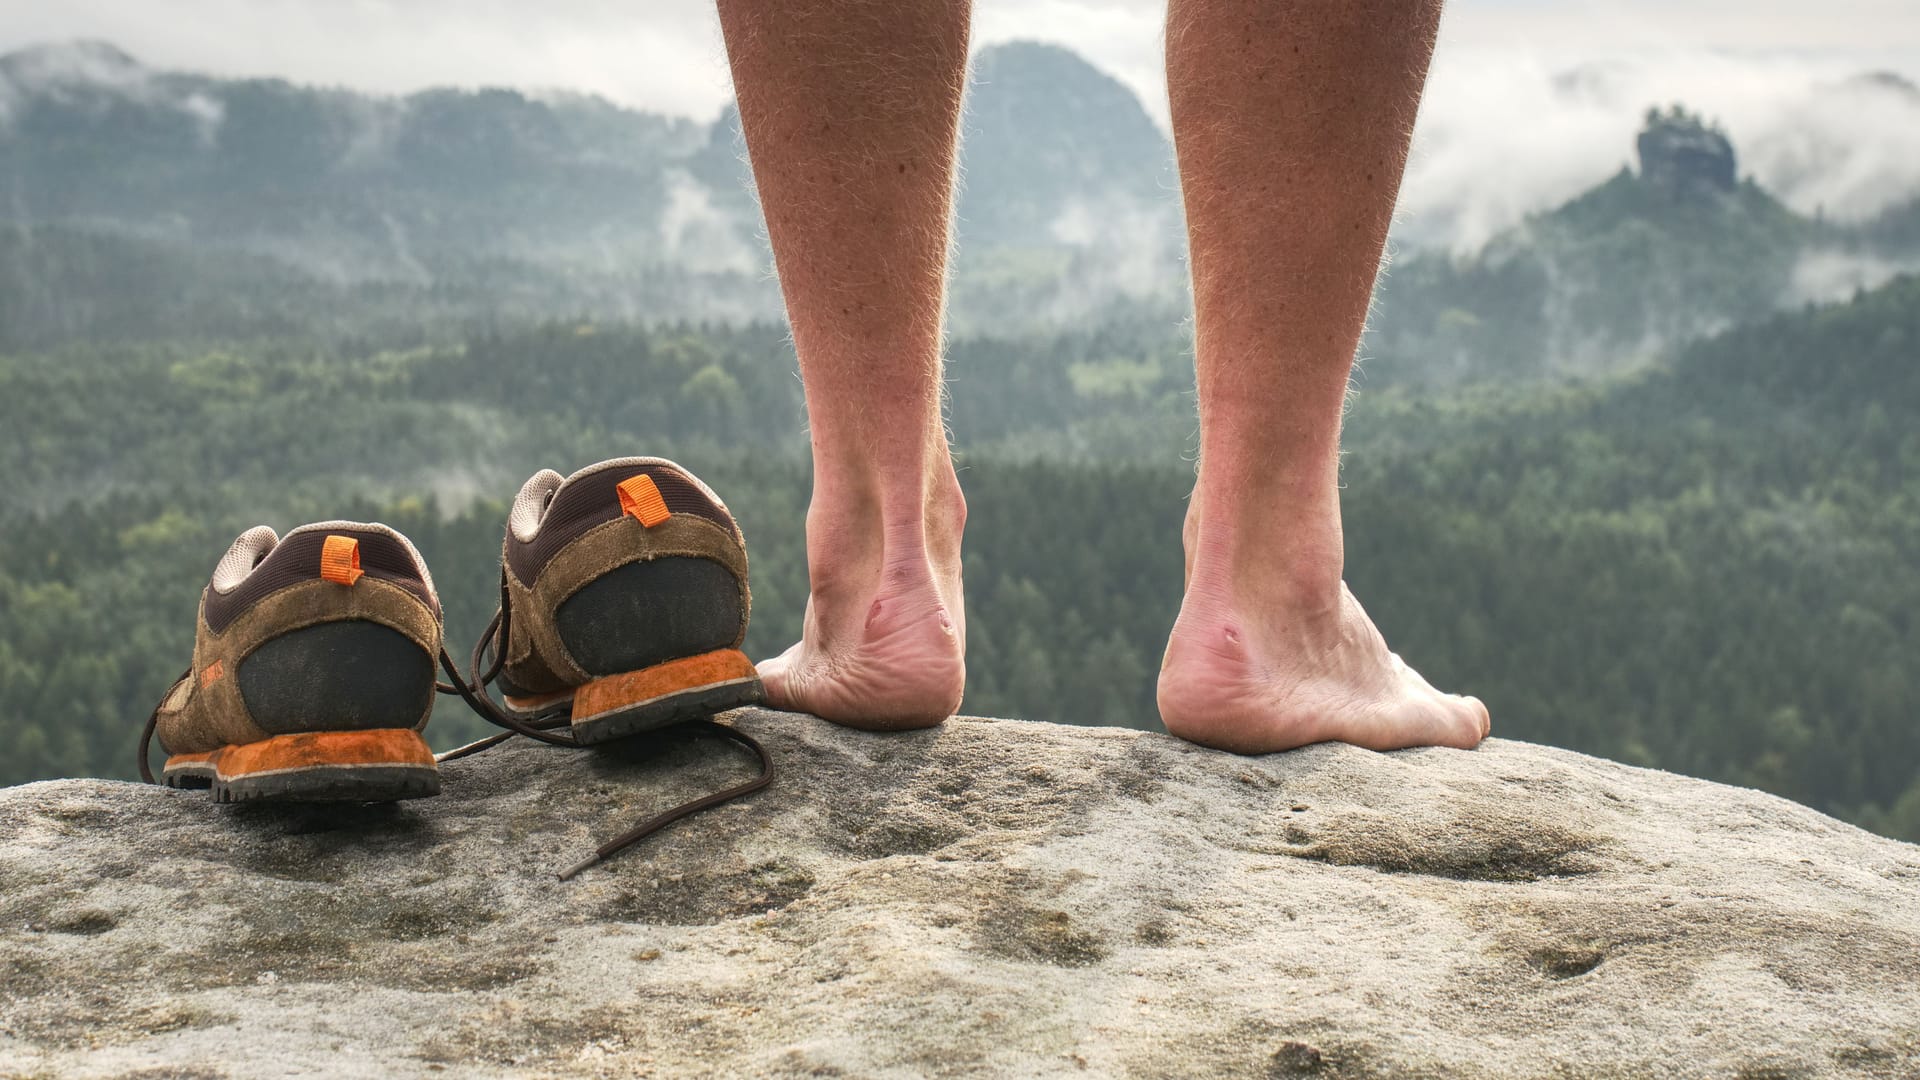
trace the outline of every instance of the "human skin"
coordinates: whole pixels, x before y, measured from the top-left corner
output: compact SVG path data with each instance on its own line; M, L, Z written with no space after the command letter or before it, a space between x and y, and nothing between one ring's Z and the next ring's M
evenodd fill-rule
M749 152L797 350L807 402L815 481L806 523L810 590L801 643L759 667L770 703L859 727L895 729L935 725L958 709L964 682L964 619L960 575L960 541L966 513L940 416L941 327L959 115L964 86L970 9L967 2L900 3L895 0L720 0L718 6Z
M1440 11L1430 0L1373 0L1336 4L1174 0L1168 14L1168 82L1192 256L1202 463L1184 529L1188 581L1157 686L1161 715L1171 733L1205 745L1254 754L1332 739L1380 749L1436 744L1471 748L1487 733L1487 712L1477 700L1440 693L1392 653L1344 584L1338 495L1338 432L1351 365L1391 215ZM771 704L866 728L908 728L935 725L958 708L964 684L964 625L959 554L965 511L940 417L941 324L959 112L964 86L969 6L964 0L906 4L881 0L718 0L741 116L795 341L808 402L815 477L807 523L810 593L801 642L760 668Z
M1471 748L1489 731L1488 713L1479 700L1440 693L1392 652L1345 584L1338 487L1339 427L1351 370L1394 206L1440 14L1439 0L1171 0L1167 26L1167 82L1189 234L1200 424L1200 471L1185 523L1187 584L1159 677L1158 703L1169 732L1202 744L1254 754L1334 739L1381 750L1431 744Z

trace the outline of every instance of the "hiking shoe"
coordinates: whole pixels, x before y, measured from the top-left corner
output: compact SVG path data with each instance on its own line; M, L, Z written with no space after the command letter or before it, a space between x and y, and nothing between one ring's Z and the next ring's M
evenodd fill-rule
M604 461L565 477L546 469L526 481L510 509L502 555L502 614L475 652L476 679L482 651L495 651L493 670L509 717L542 728L569 727L573 744L586 745L695 720L764 700L755 666L740 649L751 611L743 533L719 497L684 468L662 458L634 457Z
M156 734L167 757L159 781L176 788L209 788L215 801L384 801L436 795L440 784L434 757L421 735L433 704L442 634L441 607L423 560L408 539L385 525L334 521L301 526L280 539L270 527L256 527L238 538L216 568L200 602L192 667L172 686L149 720L141 742L140 773L155 783L147 758L150 741Z

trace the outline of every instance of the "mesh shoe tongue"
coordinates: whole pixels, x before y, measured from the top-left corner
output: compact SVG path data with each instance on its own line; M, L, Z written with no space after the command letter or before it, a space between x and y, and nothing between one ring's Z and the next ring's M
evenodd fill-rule
M543 469L528 479L515 498L508 515L508 527L515 539L522 543L530 543L538 531L548 507L566 479L552 469Z
M214 570L211 582L212 588L219 593L229 593L247 577L256 565L268 555L280 541L272 527L261 525L248 530L235 540Z

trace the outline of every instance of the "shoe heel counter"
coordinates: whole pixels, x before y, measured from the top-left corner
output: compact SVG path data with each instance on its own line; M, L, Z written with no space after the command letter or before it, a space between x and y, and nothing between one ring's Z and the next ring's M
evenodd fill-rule
M591 581L559 604L553 620L562 644L580 667L595 678L635 671L673 660L739 646L749 617L744 586L729 567L711 559L694 556L665 556L623 564Z
M435 678L434 657L408 635L374 618L349 618L306 626L273 636L251 651L238 665L234 681L247 712L258 727L272 734L411 728L423 726L433 702Z

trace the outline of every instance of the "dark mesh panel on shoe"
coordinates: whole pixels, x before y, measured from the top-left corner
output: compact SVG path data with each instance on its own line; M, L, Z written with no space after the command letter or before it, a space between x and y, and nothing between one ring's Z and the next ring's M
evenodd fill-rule
M554 620L563 643L580 667L597 677L635 671L671 660L731 647L739 636L744 618L738 582L725 566L703 558L665 557L623 565L590 583L560 604Z
M505 552L508 563L518 581L531 588L544 566L570 542L601 523L618 518L623 513L616 489L623 480L644 473L652 478L671 514L692 514L714 522L737 540L741 533L731 515L677 469L662 465L638 465L608 469L572 480L556 493L532 542L524 544L515 542L509 534Z
M296 533L282 540L231 593L222 594L210 588L206 592L205 614L208 628L218 634L252 605L283 588L319 578L321 553L327 535L343 535L357 540L364 575L400 585L421 599L438 618L441 612L435 596L422 579L407 545L385 532L344 529Z
M239 663L238 689L252 718L263 729L274 734L415 727L426 714L434 692L434 659L410 639L388 626L365 620L345 620L304 627L268 640Z

